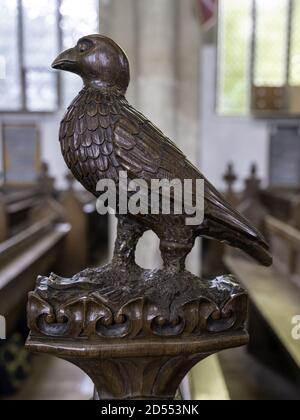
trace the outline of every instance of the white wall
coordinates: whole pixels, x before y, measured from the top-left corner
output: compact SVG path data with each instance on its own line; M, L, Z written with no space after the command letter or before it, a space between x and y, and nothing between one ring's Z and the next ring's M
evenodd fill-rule
M226 169L227 162L233 161L235 170L239 177L239 181L236 185L237 190L243 187L243 179L249 175L250 165L255 162L257 163L260 177L262 178L264 183L268 183L269 150L268 129L268 125L266 121L256 120L249 117L221 117L216 115L215 108L216 82L216 48L211 45L205 45L202 50L202 78L200 86L201 108L200 118L201 132L201 151L200 155L201 169L204 175L219 189L224 189L224 183L222 177Z

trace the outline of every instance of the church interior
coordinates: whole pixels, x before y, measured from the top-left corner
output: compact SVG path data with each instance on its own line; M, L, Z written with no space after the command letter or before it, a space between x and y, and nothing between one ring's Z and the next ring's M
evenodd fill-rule
M109 262L116 236L116 217L111 214L99 214L96 198L79 184L63 160L59 142L59 125L68 106L82 88L82 81L77 75L52 69L50 65L60 52L73 47L80 38L94 33L108 36L122 46L130 61L131 81L126 96L129 103L145 115L171 139L237 211L266 237L273 259L272 267L264 267L224 243L199 237L187 261L188 270L201 278L212 279L230 273L247 290L249 299L248 329L250 340L248 345L219 352L196 365L183 380L179 393L184 400L300 400L300 24L300 0L84 0L0 0L0 400L89 400L93 394L93 384L87 375L72 364L52 356L32 353L24 346L29 333L26 312L28 294L34 289L38 276L47 276L51 273L67 278L88 267L97 267ZM157 235L148 230L139 242L136 257L138 264L145 269L154 269L162 264Z

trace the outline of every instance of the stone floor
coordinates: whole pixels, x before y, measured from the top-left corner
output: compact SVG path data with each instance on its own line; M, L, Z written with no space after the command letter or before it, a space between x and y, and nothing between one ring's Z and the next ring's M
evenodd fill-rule
M37 356L34 361L34 366L32 375L25 385L21 392L9 399L16 400L88 400L92 398L93 394L93 385L87 376L79 369L67 362L56 358L44 356Z

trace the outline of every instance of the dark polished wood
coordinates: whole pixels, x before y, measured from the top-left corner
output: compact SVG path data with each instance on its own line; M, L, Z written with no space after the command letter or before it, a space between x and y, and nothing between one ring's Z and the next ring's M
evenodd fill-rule
M233 208L237 208L237 206L239 203L239 196L237 192L235 192L234 187L235 184L238 179L238 177L235 172L234 165L231 161L230 163L228 163L226 171L224 175L223 174L223 179L227 186L227 188L224 195L227 201L230 203Z
M268 210L262 203L260 194L262 189L261 184L261 180L258 175L258 169L256 164L251 164L250 175L245 180L245 189L243 193L243 196L237 208L254 226L266 236L265 218L268 214Z
M52 270L58 270L63 255L64 243L70 229L69 225L63 223L54 201L44 189L42 193L37 189L27 189L15 191L7 189L0 199L2 204L3 214L6 221L5 226L6 230L0 245L0 314L6 318L6 331L7 339L1 343L0 372L1 370L0 389L0 395L11 395L22 387L31 370L31 356L24 348L24 343L28 332L26 328L26 314L27 294L34 286L34 280L38 274L46 274Z
M129 61L124 52L112 39L99 35L91 35L80 39L75 47L61 53L53 63L53 68L75 73L83 79L84 87L69 107L62 121L59 135L63 155L67 165L77 180L89 191L97 197L101 194L97 189L98 182L102 179L111 179L118 185L120 171L127 171L129 180L142 179L150 185L152 179L203 180L205 184L205 220L201 225L187 226L185 222L188 214L176 215L166 215L161 212L157 215L129 215L125 217L126 223L130 223L135 231L135 246L144 232L150 230L154 231L160 239L162 257L165 269L174 272L184 271L186 257L191 251L198 236L203 236L226 242L230 245L242 249L263 264L270 265L272 260L268 251L268 246L259 232L249 224L247 220L232 208L196 167L193 166L175 144L144 116L129 104L125 97L130 79ZM119 247L122 240L116 242L115 254L118 262L127 265L132 263L134 252L125 253ZM125 223L119 223L119 231L121 235ZM193 197L196 202L196 192L192 191ZM118 198L115 210L118 215Z
M274 217L285 222L291 223L295 228L300 228L299 218L300 210L300 188L278 187L272 187L261 191L260 196L262 203L267 209L269 214Z
M96 387L95 399L173 399L182 379L196 363L221 350L247 344L248 336L246 331L247 309L248 300L245 291L229 276L205 282L189 274L189 289L186 288L185 278L181 275L167 277L163 272L147 271L141 270L129 279L125 273L115 272L116 278L111 278L111 272L101 272L102 286L99 282L99 271L89 269L70 280L59 278L53 274L48 278L39 277L36 291L29 294L28 308L30 336L26 346L32 351L53 354L78 366L89 375Z
M282 221L271 216L266 217L266 225L269 235L270 241L274 255L274 268L279 275L284 279L285 283L288 281L292 282L300 288L300 230L295 228L288 223Z
M46 341L30 337L27 343L27 348L35 352L51 354L66 360L81 368L94 382L96 391L93 399L124 400L128 399L159 400L173 400L182 380L194 366L202 360L218 351L247 344L249 335L243 330L235 333L220 334L194 339L187 337L183 337L179 339L167 338L140 339L135 341L129 340L116 340L112 341L104 340L97 342L50 340Z
M2 242L17 234L30 225L30 214L32 210L40 204L42 198L39 189L37 188L11 189L6 187L0 196L0 242Z
M7 333L10 334L13 330L26 305L27 293L31 290L34 285L34 278L41 273L45 273L50 269L57 267L57 262L60 258L63 242L69 230L69 225L53 225L53 220L46 219L34 224L17 235L6 241L0 244L0 301L1 315L5 316L7 320Z
M270 265L272 261L267 245L259 232L229 204L163 133L126 101L125 95L130 79L128 59L122 49L112 40L100 35L92 35L80 39L77 45L59 55L53 64L54 68L73 72L81 76L85 86L68 109L61 124L60 141L63 155L69 169L86 190L98 197L96 186L99 180L108 178L119 183L119 171L127 171L129 180L140 178L150 184L152 179L180 179L205 180L205 220L201 226L186 226L186 215L166 215L161 212L157 215L120 215L117 204L118 229L113 259L110 264L99 268L89 268L69 278L63 278L52 273L49 277L39 277L34 291L28 295L28 324L31 331L27 347L33 351L49 353L70 361L84 370L92 379L96 388L95 398L120 399L172 399L182 379L197 362L210 355L223 349L245 344L248 340L246 329L248 295L231 276L224 276L208 281L202 280L185 270L185 259L194 246L196 236L206 236L242 249L264 265ZM161 250L164 268L155 270L144 270L135 263L135 252L138 241L147 230L153 230L161 240Z
M284 376L288 373L297 378L300 385L300 362L299 341L295 340L292 335L292 319L299 313L300 291L295 284L285 279L280 273L268 268L260 267L242 259L226 256L225 261L228 270L230 270L248 291L251 305L249 328L250 336L250 348L253 353L269 365L272 361L276 360L276 364L272 363L272 367L280 371L285 366L289 365L289 369L284 370Z

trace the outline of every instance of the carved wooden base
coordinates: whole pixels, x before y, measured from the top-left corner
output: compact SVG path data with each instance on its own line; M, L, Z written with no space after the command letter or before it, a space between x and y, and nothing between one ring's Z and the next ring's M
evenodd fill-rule
M65 279L52 275L48 278L39 278L36 290L29 295L28 310L28 321L31 334L26 345L31 351L51 354L69 361L79 367L89 375L95 385L97 399L173 399L182 380L193 366L208 356L221 350L246 344L248 337L245 327L247 316L247 294L234 280L233 276L226 276L210 281L203 281L187 272L172 275L159 271L149 271L136 268L127 277L126 272L115 271L111 266L96 270L87 270L77 275L72 279Z
M137 340L114 340L97 342L57 340L29 338L26 347L32 351L50 354L66 360L81 368L92 380L96 388L95 398L112 400L121 399L172 400L182 380L194 365L209 356L221 350L248 344L248 335L244 330L235 333L217 334L210 337L169 339Z

